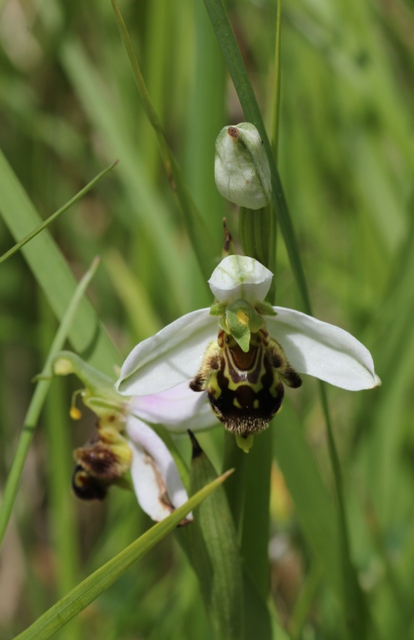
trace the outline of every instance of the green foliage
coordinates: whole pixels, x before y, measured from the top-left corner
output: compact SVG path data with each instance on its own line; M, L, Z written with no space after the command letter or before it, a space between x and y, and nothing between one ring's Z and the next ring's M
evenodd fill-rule
M198 439L215 468L237 469L224 485L239 547L228 560L241 580L246 637L336 640L347 636L348 605L357 594L355 625L378 638L414 638L413 599L413 402L414 348L412 283L414 279L412 174L414 167L412 132L414 58L410 33L414 15L408 2L371 4L366 0L333 0L329 3L290 0L281 6L281 40L275 43L280 5L273 0L224 2L241 54L236 51L220 2L206 1L218 39L201 0L119 3L147 93L146 114L110 3L93 0L84 6L78 3L15 4L3 1L0 59L0 256L49 219L48 227L0 264L0 371L0 480L6 525L12 511L0 555L0 636L11 639L41 619L41 615L139 537L150 525L131 493L113 489L105 505L80 505L70 493L71 450L85 441L94 428L91 414L74 426L68 416L73 380L54 381L44 414L30 380L40 372L80 278L98 253L103 261L86 298L79 305L68 335L69 347L110 377L133 345L186 312L213 303L205 281L222 252L224 214L236 245L275 268L277 304L310 311L349 330L371 349L383 387L356 394L329 388L329 401L342 478L342 521L317 384L306 378L301 390L287 390L283 409L247 455L219 427ZM64 639L94 638L169 640L210 640L212 627L205 614L202 588L176 540L168 537L119 579L55 636ZM254 213L239 212L217 195L213 175L214 141L222 126L254 121L272 153L273 210ZM30 402L37 402L34 438L21 431ZM50 218L92 181L94 187L61 216ZM190 461L187 439L173 437L177 458ZM97 182L100 171L118 159L117 167ZM10 472L15 451L24 453L14 474ZM205 522L202 531L209 535L217 522ZM282 233L275 239L274 210ZM270 548L270 580L266 549Z

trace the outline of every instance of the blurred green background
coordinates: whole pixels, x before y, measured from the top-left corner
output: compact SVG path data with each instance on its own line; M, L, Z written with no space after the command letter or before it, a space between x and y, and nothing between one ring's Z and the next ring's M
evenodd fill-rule
M344 475L353 558L382 638L414 638L414 466L414 294L413 208L414 138L414 13L411 2L400 0L285 0L282 7L281 112L278 164L298 239L315 315L353 332L372 352L383 388L354 394L330 387L329 399ZM123 359L134 344L189 310L209 305L212 299L200 272L159 157L156 139L146 119L109 2L77 2L2 0L0 7L0 147L40 214L46 219L115 158L120 162L87 196L52 225L51 232L77 279L99 253L103 262L89 292L92 302ZM89 438L94 418L85 412L81 424L71 423L67 412L76 381L55 380L27 461L12 519L0 555L0 637L13 638L74 585L144 531L151 524L135 505L135 496L114 489L105 504L83 505L71 495L72 449ZM237 212L217 194L213 175L214 141L222 126L244 120L202 1L130 0L120 5L142 67L149 92L192 194L211 230L217 262L221 256L223 215L237 241ZM313 506L297 499L292 477L301 473L301 457L291 466L296 450L279 449L278 429L305 435L321 484L321 500L330 505L331 477L323 419L315 381L308 379L300 391L288 391L284 411L276 418L270 547L274 611L293 639L338 639L337 606L309 533ZM212 638L195 577L173 537L168 538L56 637L68 640L82 638L174 640ZM45 296L20 253L0 265L0 487L6 479L33 387L30 380L40 371L58 325ZM274 81L276 2L269 0L235 0L225 4L266 123L270 124ZM302 308L282 240L278 237L277 298L279 305ZM218 469L221 465L223 430L221 426L199 438ZM0 255L15 243L0 217Z

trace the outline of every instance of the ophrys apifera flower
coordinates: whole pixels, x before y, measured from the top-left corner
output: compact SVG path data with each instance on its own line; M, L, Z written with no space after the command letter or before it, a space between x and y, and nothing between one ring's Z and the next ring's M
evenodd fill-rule
M210 412L203 405L202 398L198 398L186 385L177 386L172 394L169 390L155 396L126 397L116 392L112 380L90 366L74 353L62 352L54 363L55 375L67 375L73 373L84 383L84 388L74 394L70 414L73 419L80 419L81 413L75 403L76 397L81 396L83 401L97 416L96 431L88 443L74 451L76 464L72 484L77 497L87 500L102 500L111 485L128 486L127 475L130 470L133 486L139 503L144 511L155 521L160 521L188 500L188 496L173 458L166 445L149 424L163 423L173 427L179 424L182 429L204 427L212 423ZM190 513L184 522L193 520Z
M211 276L209 285L217 301L211 307L194 311L178 319L150 338L138 344L128 356L122 368L117 388L120 393L137 396L172 391L179 385L187 384L194 393L200 393L208 399L215 415L227 429L236 435L239 445L246 450L251 444L251 436L263 430L282 405L284 386L298 387L302 384L300 374L310 375L342 388L355 391L380 385L370 353L357 339L342 329L295 310L270 305L265 300L274 274L251 257L232 255L222 260Z

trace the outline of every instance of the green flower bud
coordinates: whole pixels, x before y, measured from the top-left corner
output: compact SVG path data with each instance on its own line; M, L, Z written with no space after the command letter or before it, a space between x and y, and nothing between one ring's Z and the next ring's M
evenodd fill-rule
M227 126L222 129L216 140L215 175L216 185L221 195L232 202L242 207L256 210L264 207L270 202L271 188L271 181L270 168L265 150L257 128L252 123L242 123L235 126Z

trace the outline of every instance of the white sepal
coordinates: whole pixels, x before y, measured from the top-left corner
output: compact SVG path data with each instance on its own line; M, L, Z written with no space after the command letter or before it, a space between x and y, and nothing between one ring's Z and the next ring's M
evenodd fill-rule
M130 439L129 445L133 454L131 469L131 476L138 501L143 510L155 521L160 521L167 517L173 510L183 505L188 499L188 495L180 478L177 467L171 454L165 444L153 430L134 416L129 416L126 425L126 431ZM192 514L187 514L186 521L192 520ZM166 494L168 501L164 500Z
M212 411L207 399L207 392L196 393L190 389L188 380L166 391L148 396L133 396L129 403L129 411L148 423L161 424L172 431L184 432L189 429L193 431L202 430L218 424L218 420Z
M311 375L341 388L354 391L376 387L382 383L375 373L373 359L367 348L348 332L331 324L323 322L303 313L281 307L272 307L277 315L273 317L267 317L266 322L270 335L280 343L292 367L299 373Z
M180 317L153 336L138 344L129 354L122 367L120 377L116 384L117 391L124 395L150 395L167 390L185 381L189 381L197 372L200 368L205 350L210 342L217 337L218 326L217 319L209 314L209 309L201 309Z

